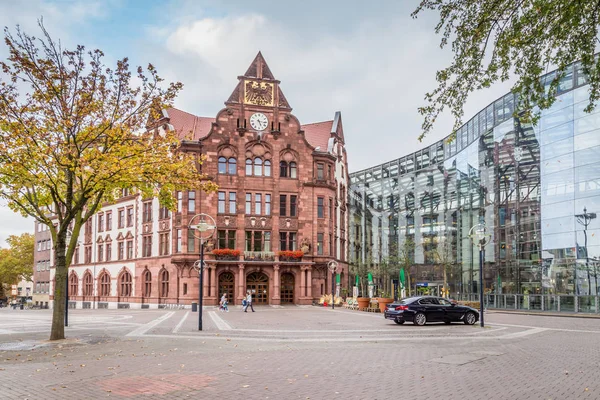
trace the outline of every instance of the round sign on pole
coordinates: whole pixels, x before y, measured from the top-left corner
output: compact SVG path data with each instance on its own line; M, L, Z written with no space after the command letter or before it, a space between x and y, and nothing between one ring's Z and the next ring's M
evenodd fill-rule
M194 236L204 242L209 239L213 236L216 229L216 224L214 219L210 215L206 214L197 214L192 217L188 225L193 231Z
M337 270L338 264L336 261L333 260L328 262L328 268L329 270L332 274Z

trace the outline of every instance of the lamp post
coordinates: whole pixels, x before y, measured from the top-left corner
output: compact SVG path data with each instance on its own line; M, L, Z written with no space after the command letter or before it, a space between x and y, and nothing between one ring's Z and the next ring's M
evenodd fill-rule
M194 261L194 268L199 272L199 298L198 309L199 315L198 330L202 332L202 318L203 296L203 281L204 259L204 243L213 236L216 228L216 224L213 218L206 214L197 214L189 221L189 228L194 230L194 236L200 240L200 260Z
M328 262L328 268L332 275L332 303L332 310L334 309L335 297L335 272L338 266L337 262L333 260L332 260Z
M484 328L484 310L483 287L483 270L484 248L487 243L489 243L491 236L487 231L485 224L481 221L479 224L472 227L469 232L469 236L472 240L478 244L479 250L479 288L480 310L480 326Z
M597 217L596 213L588 213L586 208L584 205L583 214L579 214L575 215L579 224L583 225L584 229L584 244L586 263L586 268L588 276L588 285L591 285L589 266L589 260L587 244L587 229L592 220ZM574 278L575 286L575 294L578 295L577 265L575 265L575 274ZM597 296L598 289L596 286L596 294ZM597 286L597 281L595 285Z

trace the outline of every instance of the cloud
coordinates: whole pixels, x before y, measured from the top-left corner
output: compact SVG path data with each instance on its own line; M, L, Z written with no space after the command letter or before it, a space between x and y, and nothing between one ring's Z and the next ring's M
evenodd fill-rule
M426 19L412 20L408 6L406 12L348 21L344 31L314 29L309 22L304 28L290 27L284 19L256 11L242 14L185 18L172 25L149 28L149 34L162 45L159 58L155 63L166 79L184 82L185 88L175 106L190 112L204 116L215 116L237 84L237 76L242 75L258 51L262 51L275 77L281 81L281 87L299 119L303 124L331 119L337 110L342 111L351 172L403 156L433 143L449 134L453 123L449 116L441 116L435 131L422 143L417 142L422 120L416 109L422 105L425 92L435 87L435 72L451 61L452 52L439 50L439 38L433 32L433 21ZM475 95L465 109L467 118L507 91L508 87L504 85ZM331 22L339 25L345 16L340 14L338 20Z

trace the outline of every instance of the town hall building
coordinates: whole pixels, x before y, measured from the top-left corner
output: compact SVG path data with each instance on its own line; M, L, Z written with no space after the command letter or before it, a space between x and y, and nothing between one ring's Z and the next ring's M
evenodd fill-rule
M216 222L215 234L205 243L204 304L216 305L223 293L227 294L230 304L240 304L248 289L252 292L255 305L310 304L335 287L339 293L348 287L348 264L347 260L348 222L347 204L348 170L341 113L336 111L332 120L304 125L295 117L278 81L259 52L215 118L197 116L175 108L164 110L162 119L152 122L148 129L176 130L181 140L181 150L205 156L202 171L220 187L213 194L195 190L176 193L177 209L172 211L160 206L157 199L143 199L141 195L124 191L123 196L113 204L106 204L83 228L69 273L70 308L155 308L167 305L189 305L198 299L198 273L194 266L199 257L200 243L188 225L193 216L201 213L210 215ZM333 259L339 264L334 279L326 266ZM54 269L51 265L49 281L53 287Z

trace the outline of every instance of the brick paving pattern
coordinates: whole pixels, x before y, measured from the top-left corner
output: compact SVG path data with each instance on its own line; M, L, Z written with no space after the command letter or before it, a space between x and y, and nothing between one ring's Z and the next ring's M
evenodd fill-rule
M44 342L43 326L49 315L0 311L0 355L0 399L91 399L102 398L145 399L183 399L190 398L225 399L416 399L433 398L458 399L600 399L600 345L600 320L592 320L499 314L490 313L486 319L489 326L483 329L461 325L432 325L421 328L408 324L397 326L376 315L341 310L333 312L321 309L296 307L287 309L262 308L255 313L217 313L219 324L205 311L205 333L197 332L197 314L190 313L175 335L171 333L188 311L178 311L153 327L150 323L166 316L167 311L113 312L90 311L74 313L68 339L58 344ZM138 336L125 336L134 331L143 332Z

